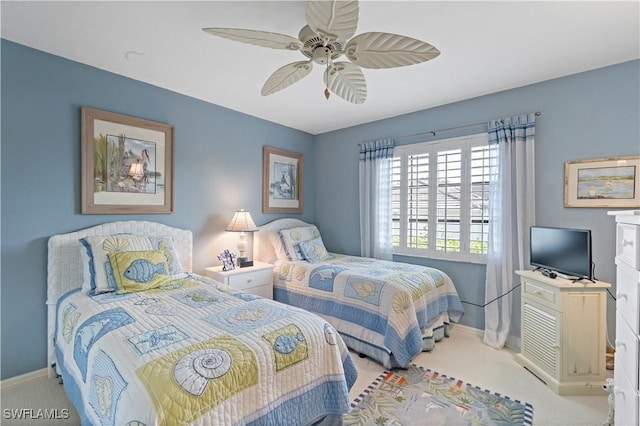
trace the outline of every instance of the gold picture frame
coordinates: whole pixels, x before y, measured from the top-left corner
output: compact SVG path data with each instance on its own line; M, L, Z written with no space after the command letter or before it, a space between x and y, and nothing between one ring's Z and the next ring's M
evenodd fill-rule
M288 151L268 146L263 146L263 180L262 213L303 213L303 165L304 161L303 154Z
M565 184L564 203L565 207L633 208L640 208L640 155L631 156L609 157L570 161L565 161Z
M174 129L172 125L124 115L83 106L81 110L81 158L82 214L123 214L172 213L174 208L173 199Z

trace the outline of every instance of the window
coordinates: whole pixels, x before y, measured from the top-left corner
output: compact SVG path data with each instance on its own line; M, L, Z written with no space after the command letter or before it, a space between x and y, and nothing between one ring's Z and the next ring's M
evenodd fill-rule
M494 145L489 146L486 133L432 142L395 147L392 169L392 245L394 253L473 262L483 262L487 251L489 219L488 212L490 174L497 159L497 151Z

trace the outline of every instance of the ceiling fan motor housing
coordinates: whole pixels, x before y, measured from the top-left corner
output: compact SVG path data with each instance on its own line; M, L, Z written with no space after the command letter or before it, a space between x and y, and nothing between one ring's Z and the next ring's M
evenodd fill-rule
M303 47L300 49L303 55L311 59L318 64L327 64L327 58L330 54L331 61L342 55L343 46L341 42L337 41L329 41L325 46L325 40L321 37L314 33L308 25L306 25L299 31L299 40L303 43Z

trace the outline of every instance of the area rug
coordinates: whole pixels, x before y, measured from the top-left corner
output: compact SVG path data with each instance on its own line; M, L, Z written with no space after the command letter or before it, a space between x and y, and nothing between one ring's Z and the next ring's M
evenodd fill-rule
M385 371L358 397L352 403L352 411L344 416L344 425L386 425L390 426L427 425L505 425L532 426L533 410L532 405L476 387L462 381L412 364L407 370Z

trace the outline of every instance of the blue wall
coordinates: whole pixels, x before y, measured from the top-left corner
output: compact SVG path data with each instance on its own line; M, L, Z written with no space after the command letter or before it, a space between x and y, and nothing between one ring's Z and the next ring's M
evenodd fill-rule
M235 247L237 236L223 231L236 208L249 209L258 225L280 216L261 214L262 145L271 145L305 154L304 212L300 219L318 224L329 249L359 255L358 188L358 142L385 136L396 136L470 123L523 112L542 111L537 128L537 215L539 224L593 228L597 278L614 282L613 220L606 215L606 209L567 209L563 207L564 160L639 153L639 61L623 64L317 136L301 132L2 40L1 77L2 138L1 155L2 230L1 313L2 379L46 367L46 243L49 236L115 220L150 220L194 231L194 271L203 273L203 268L218 262L214 256L225 247ZM80 107L84 105L175 125L175 213L168 215L80 215ZM404 257L398 259L442 268L452 276L464 300L483 304L484 266ZM468 304L463 323L483 329L483 311ZM442 138L463 133L442 134ZM401 143L418 142L405 138ZM610 320L610 337L614 328Z
M47 240L51 235L73 231L112 220L149 220L192 230L194 234L194 271L204 273L203 268L219 263L215 256L225 248L236 249L237 234L222 232L237 208L250 210L256 223L261 224L280 216L261 214L262 145L270 145L304 154L306 164L304 195L304 213L298 217L309 222L314 222L313 136L308 134L54 56L3 40L1 50L2 145L1 149L2 193L1 242L1 337L2 379L42 368L46 366L46 272ZM175 125L175 213L168 215L82 215L80 181L80 109L84 105Z
M493 94L320 135L315 139L316 181L316 199L315 218L328 249L359 255L360 241L358 210L358 143L378 138L410 135L426 131L454 127L522 113L541 111L536 126L536 217L539 225L581 228L593 230L593 257L597 279L615 283L614 254L614 220L606 214L607 208L564 208L564 162L568 160L640 154L640 61L630 62ZM484 303L484 265L470 264L396 255L397 260L437 267L450 274L463 300L468 301L462 323L480 329L484 328L484 310L476 306ZM487 130L485 125L421 138L405 138L397 140L398 145L476 133ZM513 292L514 304L512 336L518 338L520 329L519 289ZM609 337L613 340L615 332L615 307L613 299L609 296L608 311Z

